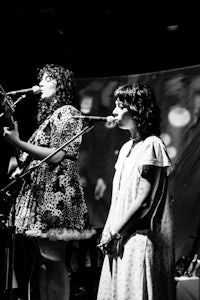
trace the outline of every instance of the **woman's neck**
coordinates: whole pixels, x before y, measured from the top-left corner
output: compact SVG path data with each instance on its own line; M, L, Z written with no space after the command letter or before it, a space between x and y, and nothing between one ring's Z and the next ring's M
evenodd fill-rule
M138 131L134 128L135 129L131 130L130 129L131 139L135 139L139 137L139 135Z

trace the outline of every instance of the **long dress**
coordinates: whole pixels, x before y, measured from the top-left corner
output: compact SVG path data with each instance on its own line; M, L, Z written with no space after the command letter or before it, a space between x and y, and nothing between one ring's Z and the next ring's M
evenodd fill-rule
M116 170L113 182L112 202L107 220L104 228L103 233L109 233L122 218L136 197L141 176L141 167L144 165L153 165L159 167L154 186L151 192L150 214L145 218L145 214L141 214L139 218L132 219L126 238L123 242L123 250L115 259L107 255L105 256L100 279L97 300L170 300L174 299L173 270L174 257L173 242L173 223L170 198L167 191L167 178L170 172L171 164L163 142L159 137L151 136L139 142L132 148L132 141L128 141L121 149L116 166Z
M95 232L90 223L86 204L84 198L79 176L76 164L78 156L80 144L82 139L81 135L68 144L67 143L82 130L82 122L78 119L72 118L73 115L78 115L79 111L71 105L65 105L58 109L48 118L42 123L29 140L29 142L35 145L58 149L60 146L66 145L61 149L65 151L64 159L57 165L50 164L45 162L25 176L16 200L16 216L15 220L16 232L31 237L36 237L47 238L51 240L63 240L67 241L72 240L86 239L91 237ZM40 161L31 158L31 156L24 152L20 158L24 165L25 170L36 166Z

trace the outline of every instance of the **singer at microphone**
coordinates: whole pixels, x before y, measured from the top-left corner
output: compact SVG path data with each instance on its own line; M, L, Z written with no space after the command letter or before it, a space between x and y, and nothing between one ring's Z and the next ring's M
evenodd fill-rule
M79 119L80 119L80 118L88 121L99 122L106 122L110 123L115 122L115 120L114 116L101 117L99 116L86 116L82 115L84 116L72 116L72 118Z
M41 93L40 92L41 90L39 86L34 86L31 88L24 89L13 91L6 93L6 95L13 95L26 93L33 92L35 94Z

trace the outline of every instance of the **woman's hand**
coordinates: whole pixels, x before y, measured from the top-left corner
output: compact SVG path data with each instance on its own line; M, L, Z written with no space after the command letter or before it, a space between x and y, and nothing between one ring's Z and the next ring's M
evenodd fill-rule
M9 178L12 179L16 179L18 176L19 178L19 176L22 172L22 168L21 170L18 166L14 172L13 171Z
M19 137L18 126L16 121L14 127L14 129L13 130L9 130L9 127L4 127L3 130L3 135L6 140L11 144L15 146L17 146L20 140Z
M101 178L100 177L97 181L95 189L95 199L97 200L101 200L99 199L103 198L106 188L106 185L103 179Z
M123 251L123 241L120 237L120 239L116 239L114 238L109 234L110 235L103 236L99 244L99 245L96 246L99 247L105 255L107 254L111 258L117 258L119 255L121 258Z
M111 234L110 233L108 234L103 234L100 243L96 246L100 248L105 255L109 255L109 257L116 258L117 256L121 256L122 251L123 247L122 239L121 237L117 239Z
M112 238L110 234L103 234L99 244L96 246L99 247L103 252L103 250L111 240Z

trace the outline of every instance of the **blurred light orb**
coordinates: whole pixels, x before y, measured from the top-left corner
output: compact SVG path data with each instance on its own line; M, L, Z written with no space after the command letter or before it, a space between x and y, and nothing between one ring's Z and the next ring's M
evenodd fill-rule
M191 116L190 112L186 108L178 106L173 108L172 108L168 115L168 119L171 125L175 127L183 127L187 125L190 121L191 120Z
M173 159L176 157L177 153L177 151L175 147L171 146L167 147L167 150L170 158Z
M170 32L177 31L179 29L179 25L177 24L172 24L174 25L170 25L166 27L168 29L166 30Z
M93 102L93 98L90 96L85 96L81 99L80 106L80 110L83 114L87 114L90 113L90 112L92 108Z
M171 138L169 134L167 133L161 133L161 137L163 140L166 146L168 146L171 142Z

